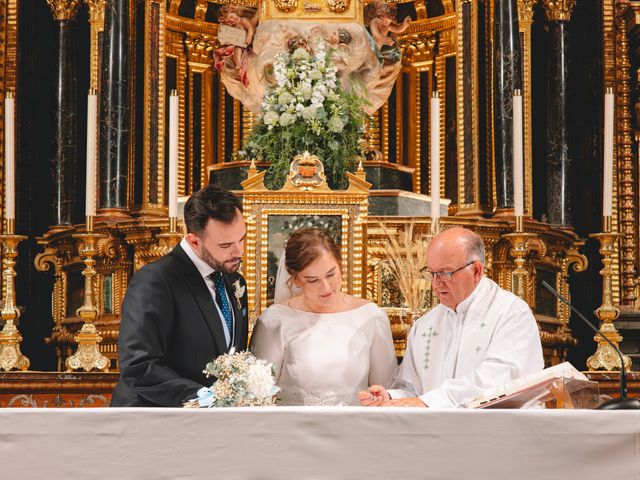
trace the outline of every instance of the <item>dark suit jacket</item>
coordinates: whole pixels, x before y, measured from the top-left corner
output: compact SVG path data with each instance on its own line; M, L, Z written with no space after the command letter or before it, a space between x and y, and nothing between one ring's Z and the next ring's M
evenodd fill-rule
M211 294L198 270L179 244L174 250L164 257L144 267L134 275L128 288L123 302L118 347L120 378L113 393L111 406L181 406L183 402L196 396L196 392L203 386L210 386L215 379L207 379L203 373L205 365L220 355L228 352L222 323ZM237 351L246 349L248 333L246 283L239 273L224 275L230 303L233 307L235 319L233 343ZM237 280L245 290L239 306L232 286Z

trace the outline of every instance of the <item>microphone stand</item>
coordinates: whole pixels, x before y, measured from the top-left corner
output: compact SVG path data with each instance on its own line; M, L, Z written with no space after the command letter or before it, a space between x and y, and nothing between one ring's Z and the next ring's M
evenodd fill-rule
M627 386L626 375L622 353L617 346L616 346L603 334L580 312L566 299L543 279L542 285L557 298L564 303L588 325L595 333L603 338L619 356L621 368L620 373L620 398L610 400L600 405L595 409L604 410L609 410L640 409L640 400L635 398L627 398Z

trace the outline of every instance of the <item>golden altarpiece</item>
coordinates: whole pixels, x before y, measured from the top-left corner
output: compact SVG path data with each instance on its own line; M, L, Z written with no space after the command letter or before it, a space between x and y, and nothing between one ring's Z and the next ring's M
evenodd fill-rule
M349 291L373 300L389 312L398 354L403 353L405 329L400 325L409 312L386 267L386 231L399 232L414 224L417 235L428 236L434 227L424 207L430 203L430 98L436 91L440 98L440 195L452 201L439 226L461 225L479 232L486 244L486 275L525 298L538 319L546 363L563 362L578 342L569 326L570 310L540 287L543 279L569 298L571 272L584 272L591 262L583 252L587 237L568 224L548 219L545 208L537 208L533 193L540 183L536 155L536 130L549 122L534 103L536 30L572 22L572 11L583 8L573 0L456 0L417 1L395 4L399 21L407 14L413 21L397 38L403 59L388 98L371 117L363 138L366 154L347 191L333 191L324 185L295 185L292 180L280 191L268 191L262 182L264 165L237 157L257 118L241 101L231 96L214 64L220 23L216 20L220 5L206 0L134 0L114 2L128 26L128 81L130 138L127 144L123 203L114 207L100 198L92 230L79 220L63 225L53 219L50 228L29 232L39 249L32 258L34 275L51 275L51 333L41 340L55 350L57 365L52 373L0 372L0 406L70 406L105 405L117 377L117 342L120 310L130 276L138 269L168 252L180 239L179 228L167 218L168 132L168 95L174 89L179 96L178 194L185 197L211 181L233 189L243 196L248 231L244 267L253 321L269 302L273 263L271 241L299 217L315 216L340 231ZM600 39L601 85L613 85L616 93L616 135L612 229L620 236L612 236L605 253L604 311L620 308L631 313L638 310L638 200L637 119L632 115L638 98L636 49L640 2L600 0L586 10L599 12L600 30L591 33ZM504 4L514 5L519 34L524 123L524 217L515 217L508 170L502 167L499 141L508 141L498 108L505 100L495 86L499 75L497 48L503 33L496 26ZM50 7L51 22L87 21L89 62L76 67L85 69L89 87L105 89L100 74L109 47L105 40L105 0L41 0ZM364 4L360 1L229 1L234 5L257 10L262 19L289 21L306 16L325 22L342 15L362 24ZM16 93L19 116L21 101L19 61L29 52L20 53L18 29L25 28L17 0L5 0L0 6L5 14L0 31L0 91ZM75 338L84 322L76 312L91 291L100 351L109 361L108 372L64 373L66 361L77 348ZM87 282L86 246L78 234L95 232L93 281ZM604 350L598 369L616 370ZM19 206L16 230L22 234L20 213L35 207ZM602 374L605 389L616 377ZM629 388L637 388L638 379L633 377Z

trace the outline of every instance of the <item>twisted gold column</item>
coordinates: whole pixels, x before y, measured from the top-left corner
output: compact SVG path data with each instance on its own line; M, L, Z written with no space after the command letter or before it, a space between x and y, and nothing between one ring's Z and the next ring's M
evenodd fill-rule
M29 359L21 353L20 348L21 336L15 324L21 313L15 305L15 279L16 274L14 268L17 255L17 245L28 237L14 234L14 219L8 219L6 233L0 236L0 240L3 246L4 258L2 275L4 284L5 296L4 304L0 315L5 324L0 334L0 370L28 370L30 363Z
M94 369L107 372L109 368L109 360L100 352L98 344L103 340L98 333L94 323L98 315L98 311L93 299L94 279L96 274L94 257L97 252L97 242L107 236L93 232L93 217L87 216L86 222L87 226L86 233L72 235L81 242L79 252L85 263L85 267L82 273L85 279L84 286L84 303L77 311L77 315L85 322L74 339L78 344L77 352L67 359L65 363L68 371L81 370L90 371Z

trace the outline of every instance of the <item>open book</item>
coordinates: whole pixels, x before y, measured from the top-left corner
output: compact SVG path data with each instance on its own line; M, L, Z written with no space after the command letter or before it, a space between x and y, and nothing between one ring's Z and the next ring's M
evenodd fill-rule
M520 379L486 390L483 395L467 403L467 408L523 408L540 407L546 402L553 400L558 401L558 408L575 408L571 396L580 390L596 403L598 395L598 387L596 382L589 381L586 376L577 370L568 361L529 375ZM587 405L581 405L582 408L591 408L591 404L587 401Z

